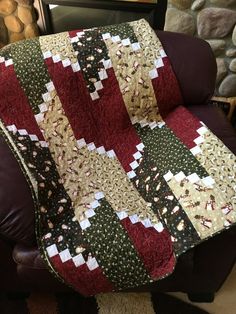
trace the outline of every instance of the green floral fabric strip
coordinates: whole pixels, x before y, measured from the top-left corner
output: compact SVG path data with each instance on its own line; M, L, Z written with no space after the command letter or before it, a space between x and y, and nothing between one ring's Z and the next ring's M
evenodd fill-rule
M43 57L38 38L34 39L26 40L18 43L17 45L11 45L11 52L15 71L17 78L18 78L23 89L28 98L33 110L34 114L40 113L38 106L44 102L42 95L48 92L48 91L45 85L51 81L45 66Z
M102 268L105 274L114 284L119 289L140 285L142 285L151 281L151 280L131 241L126 231L122 226L118 217L108 202L104 199L100 201L101 205L96 208L96 215L90 218L91 226L84 231L84 234L88 242L91 251L94 256L96 256L98 263Z
M196 173L201 179L210 175L207 172L200 164L184 144L182 144L178 138L174 134L170 129L165 126L161 127L162 128L157 127L152 130L152 132L148 132L147 128L142 128L141 126L136 124L135 127L145 147L152 148L148 151L150 160L156 164L160 170L161 175L165 175L170 170L174 176L175 175L182 171L187 176Z

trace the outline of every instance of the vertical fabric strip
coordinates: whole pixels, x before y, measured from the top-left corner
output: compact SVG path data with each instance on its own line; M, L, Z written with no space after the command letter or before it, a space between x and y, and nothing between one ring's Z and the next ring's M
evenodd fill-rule
M122 227L118 218L108 203L102 199L101 204L96 210L96 215L90 218L91 226L87 228L84 232L92 252L96 257L99 263L103 268L105 274L118 289L132 287L150 282L151 280L143 264L140 260L134 247L130 241L128 235Z
M42 104L42 95L47 93L47 89L45 85L49 82L49 77L46 69L44 65L42 53L40 47L39 40L37 37L36 39L26 40L12 46L11 51L13 59L14 65L14 69L22 87L30 102L34 113L39 113L39 109L38 106Z
M163 118L175 107L183 103L182 97L178 83L173 71L169 60L164 50L160 41L157 37L155 33L150 27L148 23L143 19L130 23L134 30L134 32L143 51L145 60L145 69L148 70L151 79L159 111Z

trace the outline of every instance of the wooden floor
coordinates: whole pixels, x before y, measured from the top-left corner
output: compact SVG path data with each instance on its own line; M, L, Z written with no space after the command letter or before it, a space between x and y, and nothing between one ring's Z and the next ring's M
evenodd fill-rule
M170 293L170 294L175 296L184 301L190 303L203 309L207 311L211 314L236 314L236 264L230 275L224 284L218 292L213 303L194 303L189 301L185 294L181 293Z

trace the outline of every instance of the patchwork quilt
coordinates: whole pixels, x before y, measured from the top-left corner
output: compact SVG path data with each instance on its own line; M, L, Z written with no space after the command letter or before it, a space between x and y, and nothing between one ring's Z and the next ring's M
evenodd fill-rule
M146 284L165 277L173 272L177 257L192 247L236 223L236 158L206 126L182 106L183 102L178 83L168 58L157 36L144 19L134 22L45 36L12 44L0 50L0 130L13 152L30 186L35 205L36 229L37 240L43 257L49 268L58 278L84 295L92 295L102 292L121 290Z

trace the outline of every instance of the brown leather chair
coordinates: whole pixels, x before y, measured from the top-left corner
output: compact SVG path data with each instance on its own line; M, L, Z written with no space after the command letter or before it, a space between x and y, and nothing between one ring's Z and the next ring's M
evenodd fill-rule
M34 228L34 212L33 203L28 185L11 151L0 136L0 250L0 279L0 291L9 293L39 291L67 292L71 290L58 281L49 272L40 256L35 237ZM209 100L214 91L216 72L216 66L215 59L208 44L202 40L178 34L158 31L158 35L169 57L179 82L184 101L183 105L188 106L189 110L195 114L236 154L236 133L221 110L209 104ZM233 266L236 256L236 228L233 228L218 235L190 250L179 258L175 271L171 276L150 285L135 290L142 291L148 290L167 291L180 291L188 293L192 300L213 300L214 294L222 285Z

